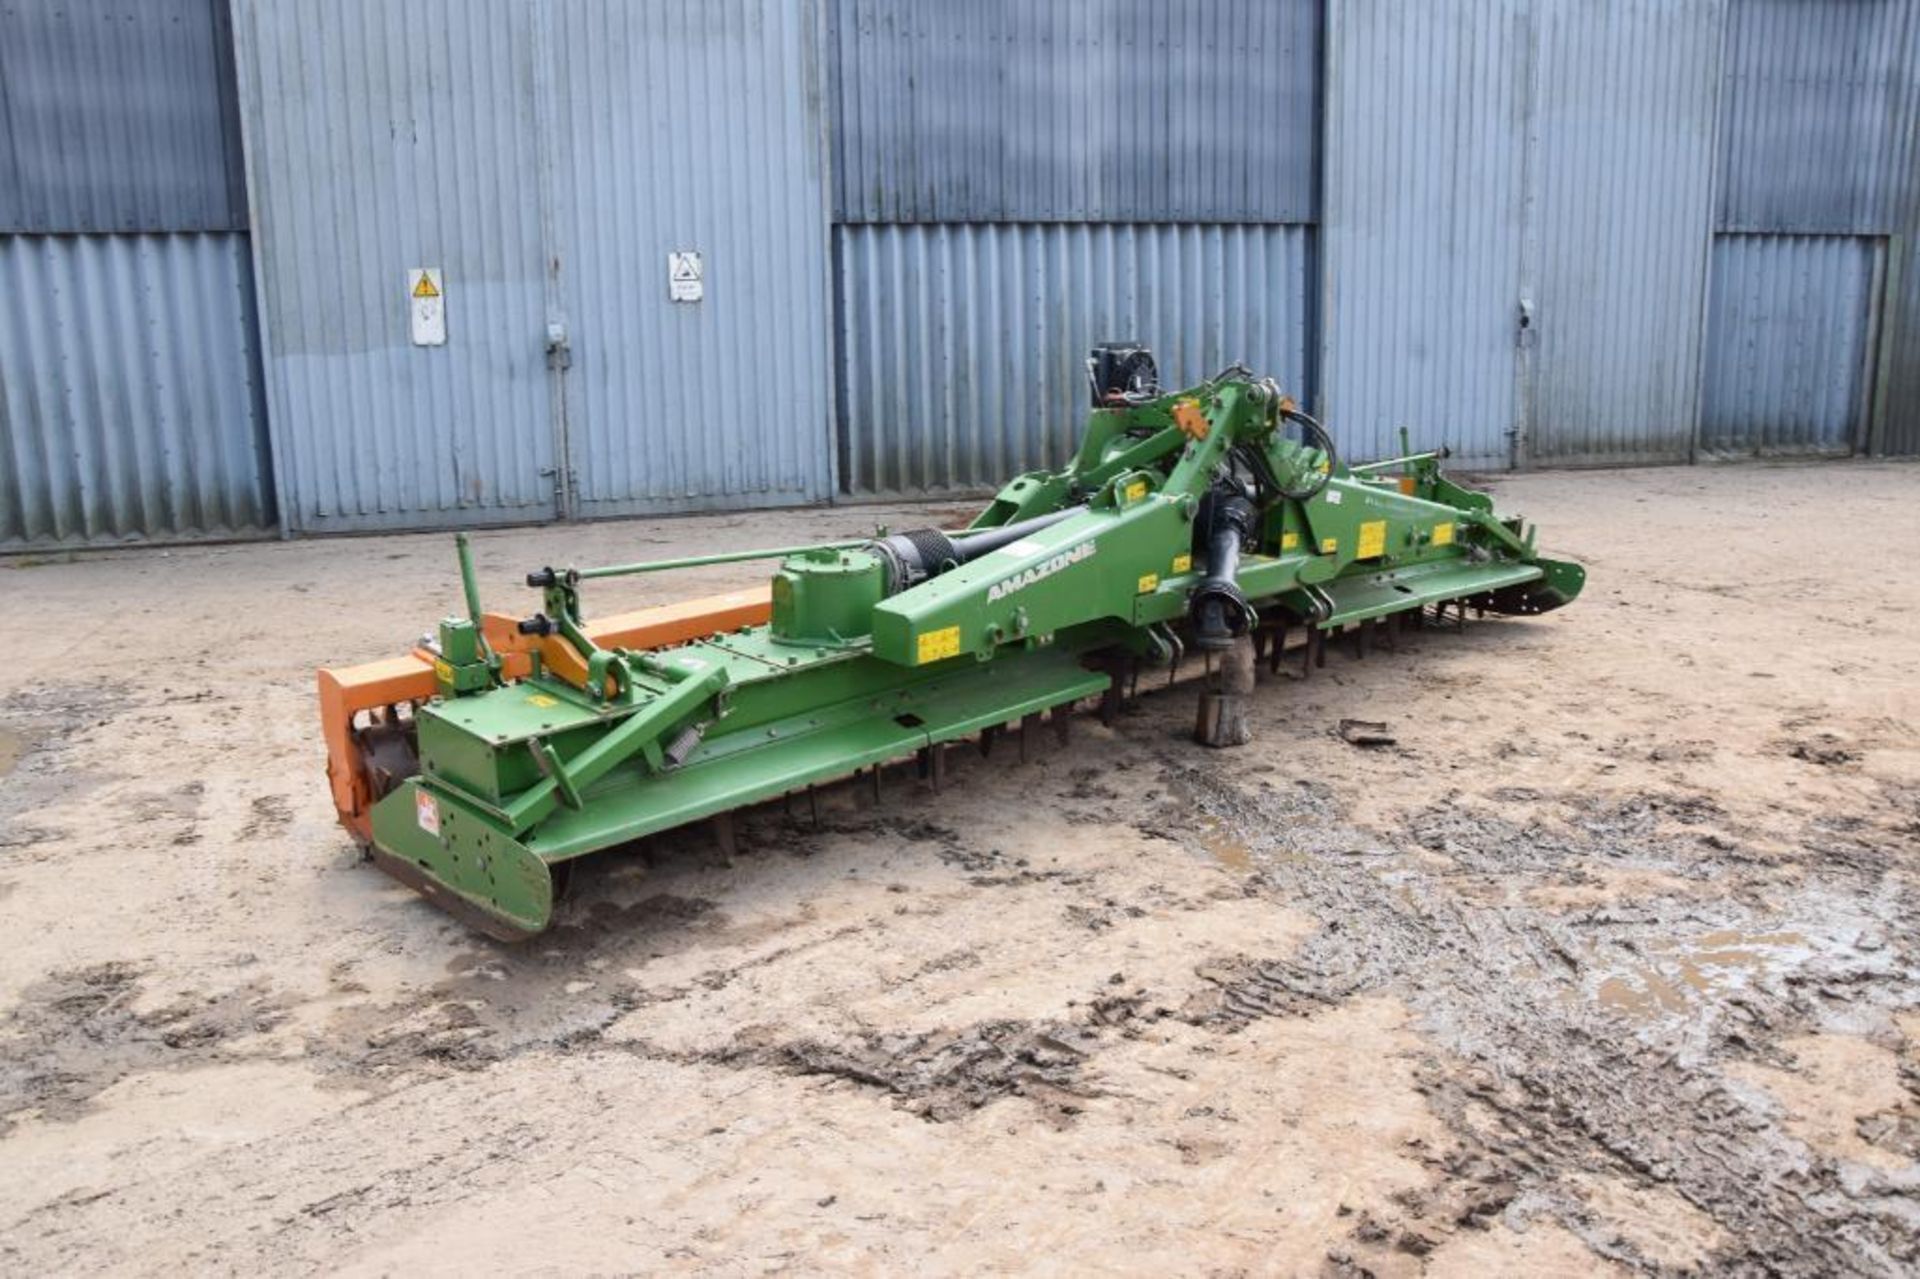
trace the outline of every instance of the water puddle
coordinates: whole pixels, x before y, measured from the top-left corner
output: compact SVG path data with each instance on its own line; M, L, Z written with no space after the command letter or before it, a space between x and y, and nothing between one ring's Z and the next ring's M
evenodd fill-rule
M1210 816L1202 818L1196 833L1197 841L1227 870L1242 874L1250 872L1252 868L1252 855L1249 846L1222 822Z
M1722 928L1690 939L1655 940L1644 944L1644 961L1601 978L1593 996L1602 1007L1636 1022L1687 1013L1701 1003L1737 991L1760 977L1799 965L1812 957L1816 950L1802 933L1787 931L1751 933Z

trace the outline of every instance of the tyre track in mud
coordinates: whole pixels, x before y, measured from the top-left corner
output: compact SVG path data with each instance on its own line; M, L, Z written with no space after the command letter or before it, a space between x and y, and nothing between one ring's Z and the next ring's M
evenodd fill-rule
M1852 822L1843 839L1816 830L1784 909L1766 910L1759 882L1780 896L1780 865L1742 853L1722 836L1660 834L1657 802L1586 811L1565 832L1517 824L1458 805L1414 815L1408 841L1429 856L1346 823L1335 801L1308 785L1250 783L1168 761L1169 784L1202 818L1250 849L1260 890L1313 913L1322 926L1289 961L1232 963L1201 972L1222 990L1212 1015L1222 1021L1309 1012L1360 992L1384 990L1406 999L1429 1038L1457 1061L1431 1063L1422 1083L1430 1103L1476 1162L1492 1162L1520 1205L1554 1214L1598 1253L1654 1274L1667 1269L1586 1213L1574 1185L1582 1174L1607 1173L1675 1191L1726 1229L1728 1241L1709 1263L1719 1272L1767 1274L1909 1274L1920 1255L1920 1175L1843 1165L1799 1143L1718 1068L1729 1060L1780 1060L1779 1040L1848 1019L1912 1007L1920 998L1914 957L1900 923L1920 910L1920 894L1898 858L1897 824L1886 840ZM1751 936L1778 933L1784 920L1826 922L1786 970L1753 972L1733 990L1689 992L1688 1015L1646 1021L1591 997L1600 972L1686 931ZM1492 874L1579 873L1599 861L1712 882L1713 897L1660 898L1560 915L1513 901L1476 902L1454 881ZM1701 819L1697 801L1672 801L1681 823Z

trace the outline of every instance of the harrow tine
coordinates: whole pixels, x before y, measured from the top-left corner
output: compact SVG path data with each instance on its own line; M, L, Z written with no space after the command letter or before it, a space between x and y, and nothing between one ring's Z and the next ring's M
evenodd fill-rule
M920 777L928 782L932 792L937 795L942 791L945 769L945 752L943 743L934 743L920 749L917 753L917 764Z
M1109 676L1109 685L1101 694L1099 713L1102 725L1110 728L1115 726L1128 694L1127 682L1130 677L1137 679L1137 667L1125 657L1115 654L1107 654L1100 660L1099 667Z
M1070 745L1071 737L1071 705L1063 703L1052 708L1049 713L1053 728L1057 745L1064 748Z
M719 852L722 865L728 868L732 867L738 854L738 841L733 812L729 810L715 814L711 819L711 827Z
M1032 756L1031 741L1033 730L1039 726L1042 718L1041 713L1033 712L1022 716L1019 730L1020 752L1020 762L1024 764L1030 762Z

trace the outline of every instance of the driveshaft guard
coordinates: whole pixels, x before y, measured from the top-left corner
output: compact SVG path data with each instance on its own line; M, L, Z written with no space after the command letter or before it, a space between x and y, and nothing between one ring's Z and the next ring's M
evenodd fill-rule
M1046 637L1063 628L1106 618L1130 620L1136 598L1176 569L1176 560L1186 557L1190 528L1178 501L1152 497L1126 508L1095 510L1064 520L887 600L873 610L873 655L900 666L921 666L965 653L983 657L1001 644L1033 637Z

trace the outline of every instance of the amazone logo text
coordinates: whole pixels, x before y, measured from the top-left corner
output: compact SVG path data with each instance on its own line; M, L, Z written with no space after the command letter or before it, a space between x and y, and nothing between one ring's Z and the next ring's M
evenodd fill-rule
M1095 554L1096 544L1092 541L1087 541L1061 552L994 585L988 590L987 599L990 604L1004 598Z

